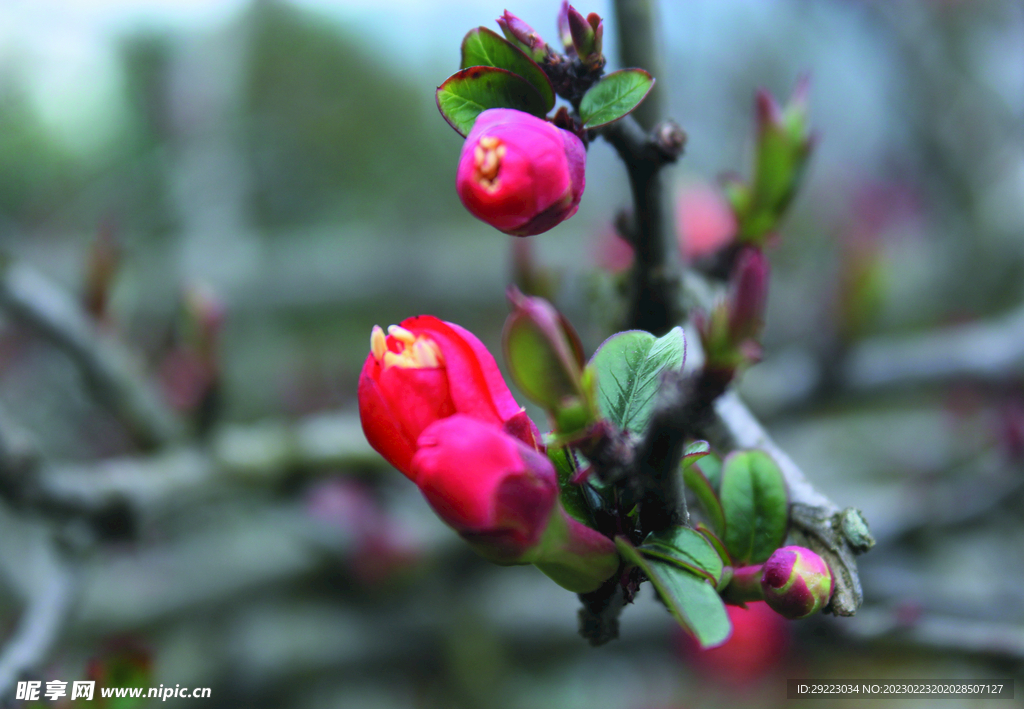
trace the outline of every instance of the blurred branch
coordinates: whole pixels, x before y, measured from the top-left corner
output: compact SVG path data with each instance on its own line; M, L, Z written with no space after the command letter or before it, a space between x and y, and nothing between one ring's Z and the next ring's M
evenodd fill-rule
M880 544L892 543L920 531L956 527L985 517L1024 491L1024 477L1003 452L989 449L952 472L950 480L934 481L912 488L902 495L903 503L896 518L873 520L875 536Z
M876 393L904 387L944 384L963 378L1000 384L1013 377L1024 375L1024 305L1008 313L983 321L945 327L921 334L897 337L889 336L869 338L853 345L841 362L827 365L823 358L806 353L791 353L776 364L770 359L756 367L755 381L770 381L797 359L802 372L803 384L782 389L765 397L764 409L774 412L801 405L830 394L853 393Z
M294 423L269 421L247 426L228 426L217 431L207 447L187 446L169 448L155 456L114 458L90 463L44 465L36 472L28 489L18 489L17 480L0 479L0 492L53 518L86 517L98 522L109 521L111 512L126 513L134 521L156 511L212 495L228 482L273 486L297 471L366 468L376 469L386 465L365 440L357 414L337 413L312 416Z
M615 0L614 7L615 12L620 63L623 68L639 67L649 71L661 85L654 87L646 99L632 114L640 125L649 130L654 126L660 116L664 114L664 92L667 86L663 74L664 67L659 49L655 28L657 24L655 15L657 11L655 0Z
M142 448L155 448L177 439L182 431L180 424L139 369L129 352L110 336L100 332L80 306L59 287L25 264L6 259L0 266L0 306L17 319L37 332L67 354L78 367L100 401L110 409Z
M842 370L846 386L856 390L880 390L892 386L931 383L957 378L976 378L986 380L1003 380L1008 376L1024 373L1024 306L1006 315L986 321L944 328L932 332L905 338L881 338L866 340L852 350Z
M73 575L66 563L55 564L49 583L33 596L19 623L15 632L4 648L0 657L0 696L9 696L18 680L38 670L45 662L62 632L69 615L75 595Z
M998 656L1024 662L1024 627L1004 622L993 622L926 613L910 622L901 621L898 612L876 607L870 607L863 610L856 623L844 623L839 631L850 637L869 642L885 641L939 651Z
M785 478L789 494L792 526L807 536L812 549L826 559L835 576L836 587L830 604L832 614L844 616L854 615L864 599L854 554L864 551L874 543L870 537L850 538L854 531L849 525L863 521L854 509L842 510L832 501L814 488L797 465L771 438L735 392L727 392L715 402L715 420L704 432L711 444L721 450L758 448L768 453L777 463Z

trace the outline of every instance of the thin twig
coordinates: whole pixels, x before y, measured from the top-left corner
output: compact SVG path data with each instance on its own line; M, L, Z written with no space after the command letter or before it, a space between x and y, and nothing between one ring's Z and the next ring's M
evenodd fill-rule
M64 290L24 263L7 260L0 263L0 307L44 337L68 355L78 367L100 401L107 406L143 448L152 448L164 445L178 438L182 431L181 425L143 374L130 354L114 339L98 330L90 318Z

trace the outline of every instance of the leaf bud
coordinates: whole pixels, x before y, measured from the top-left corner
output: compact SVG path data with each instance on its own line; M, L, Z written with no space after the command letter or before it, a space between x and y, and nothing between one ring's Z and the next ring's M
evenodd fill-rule
M497 19L497 23L508 41L520 49L532 59L537 62L541 62L553 54L552 50L548 46L532 27L505 9L503 16Z
M589 426L597 418L582 377L584 358L578 336L565 318L548 302L541 298L525 296L513 287L507 294L513 309L506 322L503 332L503 345L506 359L512 379L527 397L545 407L552 416L560 433L570 434Z

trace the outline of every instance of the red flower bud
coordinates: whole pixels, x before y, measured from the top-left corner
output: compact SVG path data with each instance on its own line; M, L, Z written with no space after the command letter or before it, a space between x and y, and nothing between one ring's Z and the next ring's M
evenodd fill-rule
M461 200L470 213L506 233L517 236L535 235L548 230L575 214L584 190L586 153L582 142L576 135L529 114L511 109L489 109L479 115L463 147L457 175L457 189Z
M834 588L834 581L830 569L823 559L811 550L797 546L787 546L776 550L763 566L761 585L765 600L771 608L786 618L797 619L808 616L822 609L828 602Z
M391 326L386 336L381 328L375 326L371 336L371 349L360 376L358 395L361 422L368 441L387 461L411 478L411 463L420 433L435 421L460 413L504 429L536 448L539 435L536 428L513 398L492 356L476 337L457 325L429 316L418 316L403 321L400 326Z
M500 563L517 563L540 542L558 496L556 473L548 458L495 426L465 415L457 414L429 425L419 437L417 451L412 461L412 477L436 513L486 557Z

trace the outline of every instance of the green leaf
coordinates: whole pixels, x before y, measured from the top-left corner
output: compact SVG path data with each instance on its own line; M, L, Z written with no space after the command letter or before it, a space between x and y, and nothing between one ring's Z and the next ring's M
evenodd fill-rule
M697 461L711 453L710 445L707 441L701 440L696 440L687 444L684 451L682 463L685 467L689 468Z
M555 95L551 82L540 66L518 48L496 33L484 27L479 27L467 33L462 44L462 59L460 68L464 69L475 66L485 66L501 68L511 72L528 81L540 95L544 102L545 113L555 105Z
M590 88L583 97L580 106L580 115L584 128L595 128L618 120L632 111L643 101L655 83L655 79L646 71L639 69L622 69L608 74Z
M468 135L478 115L485 110L492 108L512 108L543 117L546 113L544 101L528 81L509 71L494 67L474 66L460 71L449 77L436 91L436 103L442 115L455 130L464 136Z
M652 584L670 612L680 625L694 636L703 648L715 647L726 641L731 634L732 627L723 602L713 586L695 575L668 563L647 559L625 538L620 536L615 539L616 546L621 556L629 563L640 567Z
M720 496L725 518L725 543L736 564L754 564L763 562L781 545L785 537L788 519L788 503L785 482L777 465L765 452L758 450L732 452L724 461Z
M706 576L717 586L721 578L724 565L723 560L707 538L696 531L686 527L677 527L648 535L639 550L647 555L656 557L664 561L699 570L699 575Z
M724 512L720 501L711 484L702 472L700 468L695 465L686 466L684 457L683 473L684 481L687 488L694 492L711 528L719 535L723 534L726 528Z
M588 366L596 375L599 407L602 414L621 429L642 433L651 414L660 385L662 372L671 369L681 369L685 358L685 341L681 327L677 327L658 340L649 333L641 331L628 331L616 334L604 342L595 353Z
M697 461L696 465L707 479L714 491L720 489L722 460L716 454L711 453Z
M716 550L724 563L730 566L734 565L730 555L724 544L721 540L719 536L714 533L711 529L702 522L696 523L696 530L706 538Z
M549 447L547 452L548 456L555 468L560 492L560 500L567 513L576 520L588 526L592 526L591 514L585 498L582 486L569 482L578 470L578 465L574 455L568 447Z

